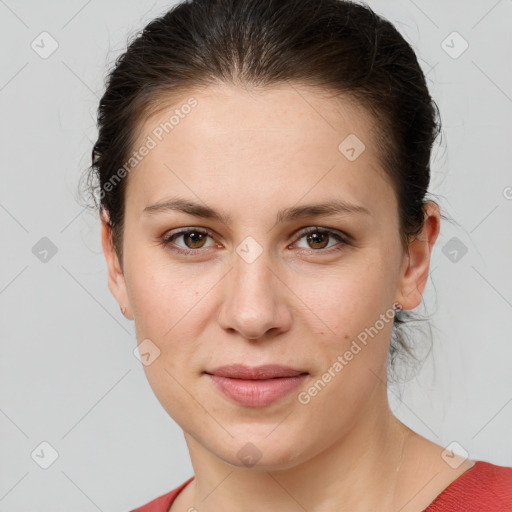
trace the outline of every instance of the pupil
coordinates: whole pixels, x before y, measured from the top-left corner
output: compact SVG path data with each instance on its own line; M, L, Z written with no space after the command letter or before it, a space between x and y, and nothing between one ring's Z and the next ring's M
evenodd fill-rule
M190 232L187 236L187 238L192 239L192 247L195 248L197 247L193 244L199 244L199 248L201 245L202 240L201 239L203 235L202 233L194 232ZM193 239L197 238L196 239L196 240ZM187 244L187 245L191 246L188 244Z
M317 239L318 237L322 238L323 236L324 240L326 238L326 234L317 232L317 233L312 234L308 235L308 241L312 242L314 244L319 244L322 246L320 247L325 247L325 243L323 243Z

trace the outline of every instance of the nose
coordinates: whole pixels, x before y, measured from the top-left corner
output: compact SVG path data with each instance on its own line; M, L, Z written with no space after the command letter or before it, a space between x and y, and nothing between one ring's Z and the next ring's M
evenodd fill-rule
M226 330L239 333L243 338L253 340L271 336L272 337L289 329L291 325L292 317L289 303L293 294L275 269L271 268L271 264L264 251L258 258L250 263L234 254L234 268L226 275L224 299L220 307L218 318L220 325Z

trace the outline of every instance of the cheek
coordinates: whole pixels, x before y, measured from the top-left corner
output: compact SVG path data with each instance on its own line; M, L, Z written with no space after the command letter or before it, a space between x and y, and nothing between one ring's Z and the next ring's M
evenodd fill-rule
M320 335L322 339L331 344L335 344L339 348L353 338L357 337L362 330L373 325L379 318L381 314L386 313L393 301L391 284L384 268L377 262L363 262L358 265L341 266L329 274L306 275L294 280L293 290L308 309L304 310L310 320L309 328Z
M152 339L163 348L177 338L186 339L188 330L192 334L200 325L201 320L200 313L202 300L213 284L213 276L198 269L191 271L190 267L175 265L171 265L162 258L156 259L150 255L132 253L131 257L126 266L128 291L132 307L139 340L146 337Z
M188 378L182 374L187 371L188 367L186 363L182 363L167 354L162 353L151 365L143 367L148 382L155 396L169 416L173 418L176 423L189 431L196 429L200 432L204 429L211 429L203 407L201 407L200 389L196 387L195 379Z
M194 358L201 339L200 333L204 329L206 297L204 297L210 287L207 282L199 283L189 271L186 275L176 267L171 268L158 262L152 264L147 257L144 264L137 267L135 258L131 267L129 292L134 314L134 320L138 344L149 338L156 348L158 355L151 363L143 366L146 377L156 397L170 416L179 424L186 424L190 417L195 418L195 423L200 422L202 410L193 397L198 395L194 373L198 364Z
M301 288L298 292L311 309L309 330L319 333L314 339L313 360L320 361L318 372L300 397L300 406L314 428L322 430L327 438L339 436L344 429L349 429L351 424L376 390L382 387L383 371L386 366L393 321L392 297L382 272L376 271L379 266L362 266L358 272L341 273L325 282L322 288ZM326 424L322 423L327 417L331 420Z

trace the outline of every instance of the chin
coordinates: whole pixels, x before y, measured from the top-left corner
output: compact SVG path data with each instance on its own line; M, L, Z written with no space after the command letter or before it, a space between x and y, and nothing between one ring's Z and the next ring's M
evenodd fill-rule
M280 436L275 433L269 434L272 429L265 428L260 432L246 433L242 436L228 437L229 446L211 448L212 452L221 459L234 467L258 470L285 470L293 467L307 459L303 438L295 440L289 435Z

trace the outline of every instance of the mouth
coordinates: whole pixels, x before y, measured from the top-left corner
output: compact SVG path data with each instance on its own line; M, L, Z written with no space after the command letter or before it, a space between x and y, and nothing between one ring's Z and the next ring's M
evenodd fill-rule
M238 404L250 407L264 407L286 396L303 383L309 373L305 371L279 365L267 365L256 367L250 367L243 365L228 365L209 370L204 372L218 390L226 397Z

